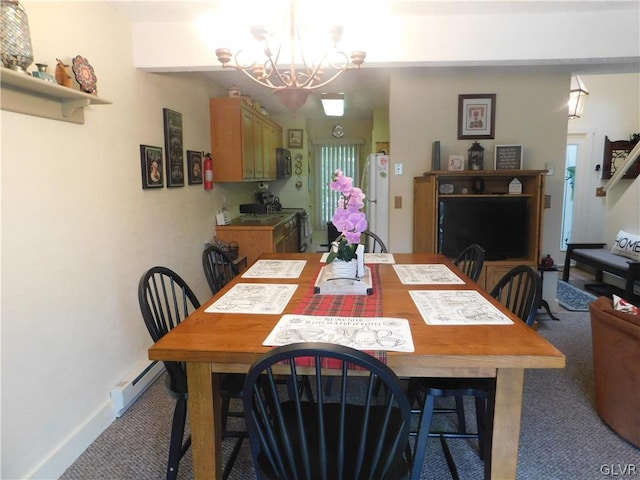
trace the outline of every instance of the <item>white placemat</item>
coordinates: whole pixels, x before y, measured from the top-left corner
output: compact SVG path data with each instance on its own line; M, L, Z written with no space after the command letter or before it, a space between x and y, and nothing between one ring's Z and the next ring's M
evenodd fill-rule
M464 284L465 282L449 268L443 264L395 264L393 267L400 280L404 284L444 285L449 284Z
M321 316L287 314L283 316L262 344L266 346L278 346L301 342L324 342L348 346L360 350L379 350L409 352L414 352L414 346L408 319L384 317L355 317Z
M306 264L306 260L258 260L246 271L242 274L241 278L299 278Z
M470 325L493 324L514 324L511 320L478 292L473 290L411 290L410 294L425 322L430 325Z
M250 283L238 283L231 288L228 292L204 310L209 313L236 313L259 314L278 314L282 313L298 286L297 284L272 284Z

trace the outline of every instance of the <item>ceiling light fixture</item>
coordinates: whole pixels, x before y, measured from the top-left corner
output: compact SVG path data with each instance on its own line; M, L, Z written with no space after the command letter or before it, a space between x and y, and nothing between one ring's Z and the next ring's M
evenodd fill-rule
M588 97L589 93L580 77L574 74L571 78L570 96L568 104L568 118L573 119L580 118L583 112L587 97Z
M321 96L321 101L324 112L326 116L336 116L340 117L344 115L344 93L323 93Z
M319 58L311 58L310 54L303 49L302 36L305 32L297 17L297 0L291 0L287 25L289 44L283 39L281 43L263 26L255 26L250 29L254 39L262 44L262 57L244 64L240 58L243 53L241 49L233 55L230 48L219 48L215 50L217 58L225 68L230 67L242 72L258 84L274 90L280 101L294 114L306 101L313 90L325 86L348 69L359 69L366 56L365 51L353 51L350 56L336 48L343 34L343 26L330 27L328 39L331 47L320 54ZM290 59L282 58L289 52ZM280 61L289 62L283 66ZM232 56L235 64L231 64Z

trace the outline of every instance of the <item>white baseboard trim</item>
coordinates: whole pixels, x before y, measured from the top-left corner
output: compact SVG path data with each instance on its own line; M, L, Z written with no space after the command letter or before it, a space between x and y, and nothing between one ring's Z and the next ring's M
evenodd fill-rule
M26 479L58 479L66 470L86 449L115 419L111 401L107 400L102 405L85 423L80 426L57 446L47 458L43 459L41 463L25 476Z

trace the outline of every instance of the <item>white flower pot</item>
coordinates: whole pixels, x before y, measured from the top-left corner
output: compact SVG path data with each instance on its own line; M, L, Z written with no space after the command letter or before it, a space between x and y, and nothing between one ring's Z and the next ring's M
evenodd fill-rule
M357 278L357 260L355 259L347 262L337 259L335 259L331 264L333 278Z

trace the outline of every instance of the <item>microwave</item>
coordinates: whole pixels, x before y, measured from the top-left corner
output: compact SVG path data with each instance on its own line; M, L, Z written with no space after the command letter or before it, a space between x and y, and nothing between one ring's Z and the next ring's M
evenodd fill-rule
M276 148L276 179L286 178L290 177L292 172L292 162L291 155L290 151L284 148Z

